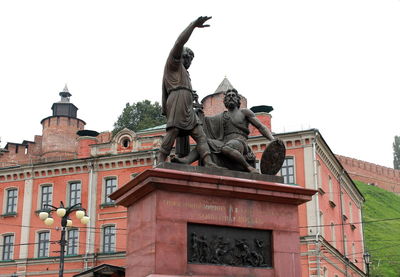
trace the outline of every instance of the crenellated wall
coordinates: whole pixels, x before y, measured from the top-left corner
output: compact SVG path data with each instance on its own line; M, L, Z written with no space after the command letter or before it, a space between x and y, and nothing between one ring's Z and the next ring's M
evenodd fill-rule
M7 167L30 163L32 161L37 159L41 154L42 136L36 135L33 142L24 140L22 143L14 143L8 142L4 149L0 149L0 167Z
M400 170L396 170L394 169L360 160L339 155L335 155L339 160L351 177L352 179L375 185L390 192L393 192L400 195Z

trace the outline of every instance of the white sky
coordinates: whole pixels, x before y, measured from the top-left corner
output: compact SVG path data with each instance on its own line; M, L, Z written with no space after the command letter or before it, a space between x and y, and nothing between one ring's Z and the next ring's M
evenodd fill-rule
M210 28L196 29L187 45L195 52L195 58L190 69L193 87L201 98L213 92L226 75L242 95L248 97L248 106L269 105L274 106L272 126L273 132L294 131L311 128L317 128L335 153L392 167L392 144L394 135L400 135L397 113L400 95L400 0L342 0L216 1L102 1L98 0L42 1L0 1L0 126L1 148L8 142L23 142L41 134L40 120L51 115L51 105L60 99L58 94L67 82L72 101L79 108L78 117L87 122L86 129L99 131L112 130L113 124L127 102L136 102L146 99L160 102L162 72L167 55L180 32L194 19L202 15L212 16Z

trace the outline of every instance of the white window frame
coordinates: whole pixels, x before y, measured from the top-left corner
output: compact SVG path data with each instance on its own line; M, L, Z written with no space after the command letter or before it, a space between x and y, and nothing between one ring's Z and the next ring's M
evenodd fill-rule
M111 192L115 192L118 188L118 177L116 176L108 176L103 178L102 195L102 204L111 205L115 204L115 201L110 199L110 201L106 201L108 197L106 195L106 189L107 181L113 179L115 179L115 187L113 191Z
M36 232L35 247L34 252L35 250L34 256L37 258L45 258L50 257L50 253L51 243L50 244L51 236L51 231L47 229L43 229L45 230L39 230ZM39 238L40 240L40 234L42 233L46 233L46 231L49 235L48 244L47 256L39 256L40 243Z
M101 227L102 229L102 231L101 236L102 234L101 241L101 249L102 253L112 253L116 252L117 236L117 229L116 224L106 224ZM114 245L112 250L110 251L105 251L105 236L106 236L105 232L106 228L110 228L108 227L113 227L114 229Z
M51 199L49 204L52 205L53 203L54 189L54 185L51 183L44 183L39 186L38 196L38 200L37 207L38 205L38 210L43 210L42 205L43 195L42 193L43 187L50 187L52 188Z
M329 189L328 187L329 191L329 201L332 201L334 204L334 188L332 180L332 178L329 174L328 176L328 183Z
M344 199L343 201L344 197L345 194L341 191L340 194L341 192L340 196L342 197L342 202L341 200L342 204L342 212L344 216L346 216L347 219L348 217L345 215L347 214L346 211L346 205Z
M16 214L18 209L18 201L19 191L18 187L14 187L14 186L12 187L8 187L4 189L3 200L3 209L2 207L3 214ZM18 191L16 193L15 207L15 211L10 213L7 212L8 202L8 194L10 190L14 190Z
M283 163L285 163L287 159L292 159L293 161L293 181L292 183L290 182L284 182L285 184L296 184L296 161L295 156L286 156L285 158L285 162ZM281 170L280 171L280 176L284 177L285 179L285 176L288 176L288 180L290 175L291 177L291 174L283 175L282 172L282 168L285 168L287 171L288 166L286 167L282 166Z
M67 237L66 250L66 255L71 256L75 256L79 254L79 229L77 228L72 228L68 229L66 233L67 233ZM71 253L73 254L68 253L69 249L69 245L70 237L69 238L70 233L69 232L72 231L76 231L77 235L76 240L76 244L75 250L76 248L76 253Z
M79 195L80 201L73 204L81 203L82 201L82 184L81 180L74 180L72 181L68 181L67 186L67 200L66 202L68 207L71 207L71 185L74 184L79 184L80 186Z
M323 189L322 175L321 168L321 162L318 160L316 161L317 165L317 176L318 184L318 188L322 188Z
M14 259L15 247L15 233L5 233L1 235L0 254L1 255L0 258L1 261L9 261ZM11 251L10 259L3 259L4 254L3 250L4 252L5 238L8 236L12 236Z
M335 229L335 225L332 221L330 226L331 228L331 240L332 244L336 249L336 236Z
M325 229L324 222L324 215L322 211L319 212L320 220L320 233L323 237L325 232L324 227Z

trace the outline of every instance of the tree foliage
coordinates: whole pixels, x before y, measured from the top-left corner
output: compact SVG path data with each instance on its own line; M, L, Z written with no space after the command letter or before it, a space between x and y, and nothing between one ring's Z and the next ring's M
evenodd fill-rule
M400 136L396 136L394 137L393 148L393 159L394 169L400 169Z
M114 134L123 129L126 128L137 131L153 127L164 124L166 122L166 118L162 114L162 109L161 105L157 101L153 104L148 100L143 100L143 101L131 104L127 103L121 114L118 119L114 124L114 128L113 133Z

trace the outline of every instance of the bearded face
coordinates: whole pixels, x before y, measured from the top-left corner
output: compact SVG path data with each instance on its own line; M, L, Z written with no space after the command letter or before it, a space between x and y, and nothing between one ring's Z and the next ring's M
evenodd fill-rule
M240 108L240 98L237 92L233 91L228 91L225 95L224 100L224 104L227 109L231 110L236 108Z

